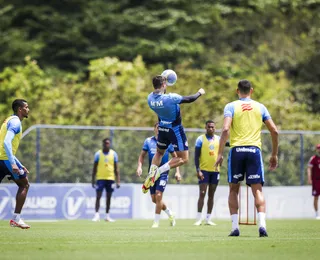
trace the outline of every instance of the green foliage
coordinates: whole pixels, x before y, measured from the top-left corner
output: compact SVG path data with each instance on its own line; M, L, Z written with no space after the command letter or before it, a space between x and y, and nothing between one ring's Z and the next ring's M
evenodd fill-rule
M178 74L178 83L167 91L185 95L194 94L201 86L207 93L194 104L181 105L184 127L203 128L203 122L210 118L215 120L219 129L222 125L224 105L237 98L234 90L239 79L247 77L254 85L253 98L265 104L279 128L289 130L320 130L320 77L319 73L320 3L316 0L243 0L239 1L227 0L212 1L208 0L158 0L140 1L116 0L28 1L1 1L0 16L0 113L3 118L11 114L11 101L16 98L26 98L31 108L30 119L23 121L24 129L33 124L56 124L134 126L152 126L157 118L147 105L146 97L152 90L151 79L166 68L173 68ZM58 161L58 154L43 159L46 166ZM79 179L81 174L63 164L66 169ZM127 155L126 171L135 156ZM67 142L65 149L82 149ZM46 175L59 176L58 170L46 172ZM290 156L287 140L281 143ZM288 165L288 171L292 171L292 165ZM278 178L271 183L280 183Z

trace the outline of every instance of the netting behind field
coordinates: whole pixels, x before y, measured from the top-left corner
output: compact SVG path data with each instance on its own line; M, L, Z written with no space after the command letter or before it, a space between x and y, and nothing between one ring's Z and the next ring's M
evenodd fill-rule
M47 128L43 126L36 127L25 136L21 142L17 156L29 169L31 173L29 177L32 182L57 183L62 182L66 183L75 182L90 182L93 164L94 153L101 148L102 140L106 137L112 138L112 144L113 148L118 154L122 182L131 183L142 182L142 179L136 177L135 173L137 165L137 161L145 138L153 135L153 128L128 128L104 127L71 128L63 127ZM267 133L263 133L262 136L263 143L262 150L265 166L265 173L266 185L299 185L306 182L305 178L308 159L314 154L314 147L316 143L320 143L320 132L309 132L304 134L298 133L280 133L279 167L275 172L268 172L267 168L269 158L271 151L271 136ZM194 147L196 138L205 131L201 129L186 129L189 146L189 163L181 168L184 184L195 184L197 181L194 163ZM225 148L224 160L221 170L220 184L227 184L227 160L229 148ZM144 177L147 173L148 162L146 158L144 165L143 172ZM170 176L171 179L175 178L172 170Z

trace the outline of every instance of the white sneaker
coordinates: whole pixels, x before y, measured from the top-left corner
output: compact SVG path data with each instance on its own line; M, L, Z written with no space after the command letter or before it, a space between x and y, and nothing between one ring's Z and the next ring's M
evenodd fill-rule
M159 226L159 222L153 222L151 229L152 228L158 228Z
M176 213L172 213L170 217L169 215L170 226L175 226L176 225L175 214Z
M200 220L202 219L198 220L192 225L199 226L202 224L202 220Z
M20 220L16 222L15 220L11 219L10 222L10 226L13 227L18 227L22 229L28 229L31 227L27 224L20 218Z
M218 225L210 220L207 221L206 221L205 225L208 225L213 226Z
M100 215L97 213L96 213L93 218L92 221L95 222L99 222L100 220Z
M113 219L109 217L108 216L105 220L105 221L110 222L114 222L117 221Z

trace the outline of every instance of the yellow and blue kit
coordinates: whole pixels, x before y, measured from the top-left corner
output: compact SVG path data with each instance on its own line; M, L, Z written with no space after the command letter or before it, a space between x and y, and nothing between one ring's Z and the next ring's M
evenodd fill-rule
M249 98L242 98L238 100L227 104L224 110L224 117L232 117L232 122L230 132L230 144L231 148L229 153L228 162L228 181L231 183L237 183L243 180L246 175L246 182L248 185L256 183L264 183L264 171L261 153L261 129L264 121L271 119L271 117L267 109L264 105Z

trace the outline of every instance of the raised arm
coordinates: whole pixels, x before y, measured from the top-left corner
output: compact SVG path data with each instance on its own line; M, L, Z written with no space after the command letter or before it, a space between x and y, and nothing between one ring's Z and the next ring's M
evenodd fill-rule
M187 96L183 96L181 102L180 101L181 105L183 103L191 103L198 99L201 95L205 94L205 92L202 88L200 89L199 89L197 93L193 95Z

